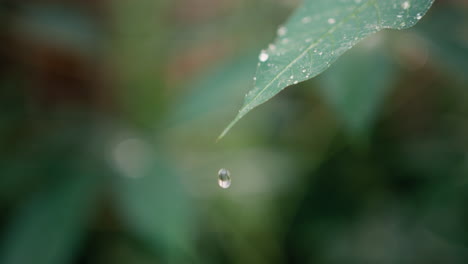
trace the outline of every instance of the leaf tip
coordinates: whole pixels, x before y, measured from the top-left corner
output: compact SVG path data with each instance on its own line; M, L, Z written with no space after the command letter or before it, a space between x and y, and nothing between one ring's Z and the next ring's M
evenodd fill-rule
M219 135L215 141L215 143L217 143L226 135L227 131L225 128L220 135Z
M224 137L229 131L232 127L234 125L235 121L232 122L223 130L221 134L217 137L216 142L217 144L221 139L225 138Z
M243 115L239 114L234 118L234 119L222 132L218 137L216 140L216 143L220 141L220 140L224 138L224 137L237 122L241 119Z

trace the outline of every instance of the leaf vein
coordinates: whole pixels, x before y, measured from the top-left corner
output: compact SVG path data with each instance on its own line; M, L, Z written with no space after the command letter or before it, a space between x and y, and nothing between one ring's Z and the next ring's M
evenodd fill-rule
M371 4L376 0L370 0L364 4L360 6L355 8L351 13L340 21L336 26L332 27L319 37L319 39L307 47L303 52L287 65L286 65L284 69L275 76L261 91L248 103L242 107L242 110L247 109L253 103L254 103L257 98L267 89L294 64L308 53L311 49L315 47L323 41L327 36L333 32L346 21L350 18L363 11Z

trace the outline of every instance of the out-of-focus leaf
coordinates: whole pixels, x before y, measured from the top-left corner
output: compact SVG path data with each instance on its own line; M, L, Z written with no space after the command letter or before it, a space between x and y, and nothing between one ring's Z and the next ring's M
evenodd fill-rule
M252 109L268 100L288 86L312 78L325 70L341 55L367 36L386 28L397 29L404 29L415 25L427 11L434 0L353 0L306 0L300 8L299 7L286 24L278 29L278 39L265 50L260 53L259 60L254 88L247 94L244 103L236 117L221 134L219 138L223 137L233 125Z
M437 62L443 62L435 65L439 67L444 64L451 72L456 74L461 78L466 81L468 80L468 76L465 71L468 67L468 41L467 37L468 25L466 18L468 15L468 9L445 8L442 6L438 6L438 7L428 20L421 24L418 31L427 41L429 49L434 56L437 58Z
M0 257L0 262L4 264L22 264L26 263L47 264L58 264L67 263L72 257L82 236L93 206L100 180L102 175L95 171L96 166L84 163L79 166L68 166L63 172L62 179L58 180L30 198L27 202L20 207L17 213L11 220L11 224L7 229L8 234L2 245L2 253Z
M25 5L20 14L16 17L17 29L18 33L28 38L36 39L40 41L62 46L73 49L80 52L85 55L95 55L100 51L102 40L101 33L97 25L88 14L79 11L79 9L66 8L60 5Z
M465 208L466 203L468 200L466 180L461 184L459 180L456 184L444 182L438 186L435 193L431 193L430 199L427 199L425 206L427 207L421 215L422 217L422 222L431 232L450 243L464 245L464 246L468 245L468 238L467 240L468 229L466 223L468 219ZM466 168L463 172L466 173Z
M215 70L211 71L195 81L190 83L190 90L189 94L185 96L177 102L174 110L168 118L168 124L178 124L196 120L205 116L217 114L226 107L226 97L235 97L239 89L248 85L252 70L254 70L252 57L249 54L227 62L217 66Z
M51 118L53 120L46 120L42 121L42 125L47 125L48 129L39 129L26 133L9 135L0 152L0 200L12 200L34 191L42 187L42 185L61 178L63 171L56 169L63 163L70 159L76 159L83 150L83 146L85 146L96 131L97 126L93 126L90 118L82 112L70 111L62 109L61 113ZM19 119L16 130L19 130L28 123L24 120ZM99 122L103 122L100 118Z
M116 194L122 217L132 231L140 238L153 248L166 262L171 262L188 257L189 252L188 243L190 239L190 227L194 220L191 216L191 210L186 192L180 181L180 176L170 167L169 163L161 161L161 157L148 149L142 152L145 143L140 142L141 148L132 154L139 152L136 156L146 157L143 162L133 163L129 170L123 170L122 177L116 180ZM125 158L120 158L120 163L125 163ZM127 159L133 159L129 155Z
M392 84L394 77L395 70L392 63L380 46L370 47L367 45L360 45L345 55L325 73L319 78L321 85L321 92L324 98L344 124L349 133L355 136L361 135L369 129L379 112L379 107ZM382 37L380 34L374 37Z
M118 96L124 117L139 126L146 128L152 128L157 120L165 101L164 85L165 63L167 63L167 41L169 30L165 23L165 18L168 11L168 0L152 1L148 0L126 1L113 1L112 10L116 30L110 50L114 70L119 73L114 77L119 85Z

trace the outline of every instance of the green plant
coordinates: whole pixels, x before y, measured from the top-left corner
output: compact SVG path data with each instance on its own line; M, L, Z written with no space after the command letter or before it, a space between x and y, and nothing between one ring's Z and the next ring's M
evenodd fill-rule
M219 138L223 137L233 125L252 109L267 101L286 87L312 78L324 71L345 52L366 37L383 29L404 29L414 26L427 12L434 0L351 0L347 1L335 0L306 0L295 12L284 25L278 28L278 36L276 40L260 53L257 72L254 78L254 88L246 94L244 103L236 117L221 134Z
M0 5L0 19L2 26L0 54L0 215L0 264L112 263L116 264L177 263L325 263L330 264L353 263L467 263L467 167L468 65L468 10L464 1L436 1L427 13L431 1L308 0L300 7L298 1L241 0L27 1L4 0ZM212 141L243 98L243 88L248 88L260 58L255 87L247 98L253 107L270 100L236 125L236 131L217 144ZM216 173L223 167L231 172L232 185L226 189L219 188ZM270 47L265 46L294 9L293 15L279 31L280 35ZM392 14L380 24L377 9ZM380 30L385 27L406 28L420 20L416 26L406 30ZM309 63L298 56L304 52L316 59ZM267 69L291 64L284 73ZM296 88L276 93L297 81ZM289 53L276 55L282 49Z

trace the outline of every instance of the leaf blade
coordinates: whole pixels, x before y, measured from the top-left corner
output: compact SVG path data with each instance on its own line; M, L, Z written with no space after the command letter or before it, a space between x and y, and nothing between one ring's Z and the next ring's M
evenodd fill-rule
M229 130L244 116L254 108L264 103L288 86L313 78L327 69L342 54L366 37L383 29L403 29L411 27L417 23L432 5L433 0L415 0L411 1L395 0L344 1L336 0L306 0L302 6L296 10L284 27L279 27L278 36L274 43L260 53L258 66L253 89L246 95L244 103L236 117L224 130L218 138L218 140L224 137Z

